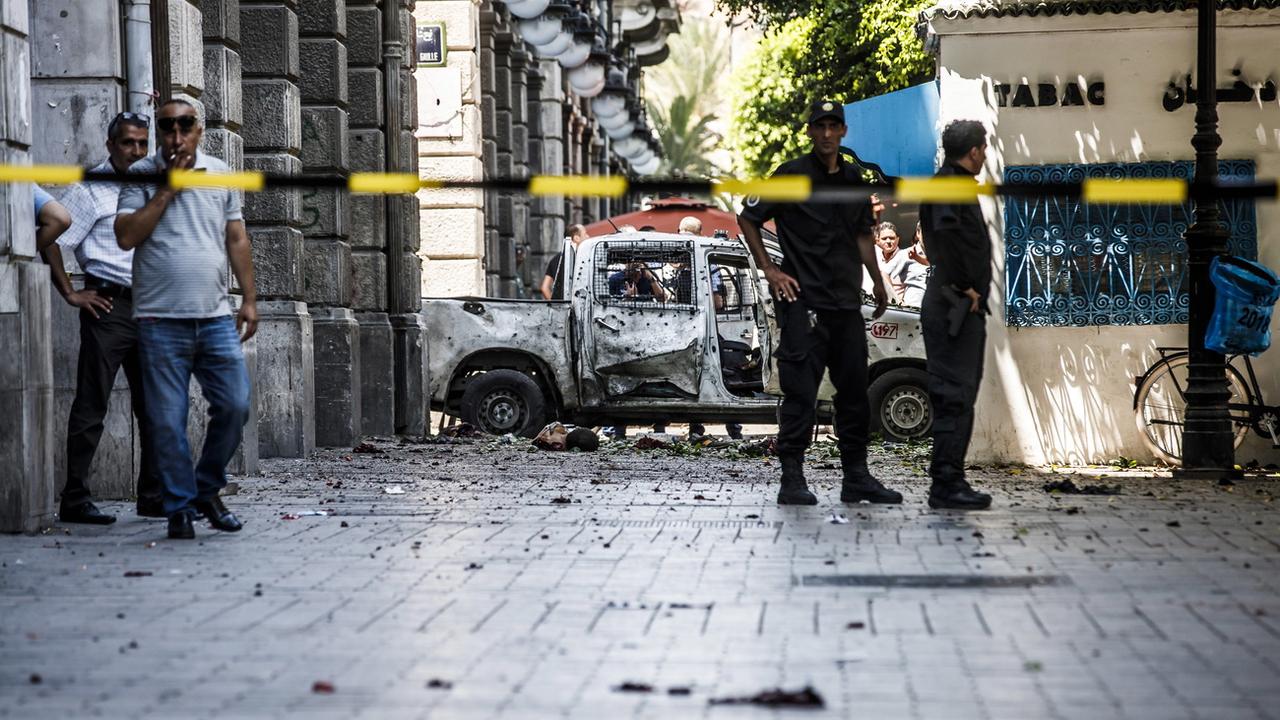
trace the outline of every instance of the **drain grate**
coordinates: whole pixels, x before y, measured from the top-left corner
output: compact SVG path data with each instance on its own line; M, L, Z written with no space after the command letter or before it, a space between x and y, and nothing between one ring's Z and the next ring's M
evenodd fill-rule
M810 587L863 587L886 588L957 589L1016 588L1063 585L1070 584L1066 577L1051 575L1004 576L961 574L918 574L896 575L875 574L871 575L804 575L792 584Z

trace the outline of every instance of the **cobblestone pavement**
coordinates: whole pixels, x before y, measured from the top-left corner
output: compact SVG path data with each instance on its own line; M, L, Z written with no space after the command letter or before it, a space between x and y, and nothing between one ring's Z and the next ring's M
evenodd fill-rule
M838 471L831 462L812 461L809 477L825 502L814 508L779 508L773 501L777 463L759 458L677 457L663 450L559 454L479 441L450 444L392 445L384 455L325 451L306 461L271 461L228 502L247 523L235 536L200 527L198 542L166 541L164 521L135 519L125 503L106 503L122 520L110 528L66 527L38 537L0 537L0 716L18 718L110 717L326 718L657 717L753 718L822 715L795 709L711 704L711 699L810 686L825 699L827 716L870 718L1247 718L1280 716L1280 603L1276 570L1280 535L1271 479L1250 480L1228 490L1156 478L1125 478L1120 496L1049 495L1032 471L974 472L976 481L997 495L993 511L967 514L927 510L925 482L899 457L878 452L875 469L908 495L902 507L838 506Z

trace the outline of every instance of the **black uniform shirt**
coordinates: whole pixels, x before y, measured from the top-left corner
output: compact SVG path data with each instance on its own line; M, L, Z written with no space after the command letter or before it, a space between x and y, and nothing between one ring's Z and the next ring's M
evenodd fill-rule
M562 251L551 258L546 268L545 275L553 278L553 287L551 299L563 299L564 290L563 265L564 258Z
M797 279L801 290L799 297L807 308L827 310L861 308L863 271L857 237L870 235L874 219L869 201L783 203L749 198L741 216L758 226L770 219L775 219L784 257L781 270ZM771 176L808 175L815 190L825 186L864 184L859 169L839 157L836 173L830 173L815 153L782 163Z
M985 305L992 278L992 251L990 239L979 206L975 203L954 204L923 204L920 209L920 218L926 252L932 269L929 282L949 285L961 291L973 288L979 292ZM967 177L972 176L964 168L948 163L936 173L936 177L958 176Z

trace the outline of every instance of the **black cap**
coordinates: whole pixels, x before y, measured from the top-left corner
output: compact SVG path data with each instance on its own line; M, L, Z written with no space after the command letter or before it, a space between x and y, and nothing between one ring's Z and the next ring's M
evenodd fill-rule
M831 118L836 120L843 124L845 123L844 107L841 103L829 100L818 100L811 105L809 117L807 123L812 124L826 118Z

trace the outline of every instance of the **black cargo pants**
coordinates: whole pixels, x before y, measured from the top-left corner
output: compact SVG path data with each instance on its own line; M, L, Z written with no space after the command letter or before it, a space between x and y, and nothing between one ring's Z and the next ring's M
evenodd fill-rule
M828 369L837 393L834 400L836 434L843 462L865 462L869 428L869 407L867 395L868 364L865 322L860 309L810 311L799 301L789 302L779 301L776 305L781 338L776 356L781 389L784 395L778 411L777 449L780 456L800 457L809 446L816 418L815 405L824 370Z
M983 371L986 333L986 313L970 313L964 319L956 336L950 336L947 314L950 304L942 293L930 283L922 305L922 332L926 349L930 400L933 412L933 453L929 471L932 480L940 485L964 480L965 459L971 438L974 420L974 407Z

